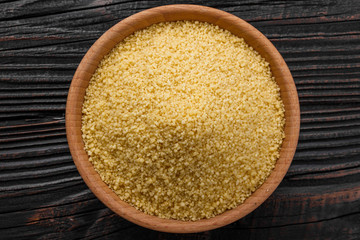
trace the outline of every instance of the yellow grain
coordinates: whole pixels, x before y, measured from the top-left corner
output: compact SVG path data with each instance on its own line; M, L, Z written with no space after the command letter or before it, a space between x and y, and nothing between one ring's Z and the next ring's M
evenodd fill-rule
M120 43L102 60L93 76L87 89L82 111L82 129L85 146L90 161L105 183L122 199L143 212L165 218L184 220L195 220L212 217L240 204L265 181L274 167L284 135L284 108L280 97L279 88L272 76L268 63L242 39L221 28L207 23L186 21L178 21L155 24L128 37Z

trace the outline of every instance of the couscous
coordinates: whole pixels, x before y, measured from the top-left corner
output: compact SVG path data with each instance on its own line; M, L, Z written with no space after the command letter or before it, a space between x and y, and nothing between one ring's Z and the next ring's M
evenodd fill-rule
M279 88L273 77L268 63L242 39L212 24L194 21L180 21L155 24L145 29L137 31L117 45L100 63L88 86L82 111L82 130L85 147L90 161L105 183L124 201L146 213L164 218L191 221L215 216L239 205L266 180L276 163L284 136L284 108L280 95Z

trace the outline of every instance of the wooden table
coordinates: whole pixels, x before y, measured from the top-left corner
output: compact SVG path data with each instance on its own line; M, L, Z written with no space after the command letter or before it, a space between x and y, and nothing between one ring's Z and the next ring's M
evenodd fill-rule
M262 1L258 0L232 1L121 1L104 0L89 1L24 0L20 1L0 1L0 181L0 239L7 239L177 239L360 239L360 2L356 0L329 1ZM76 67L87 50L102 33L122 19L141 10L170 3L190 3L210 6L230 12L246 20L266 35L276 46L287 62L296 82L301 104L301 130L298 148L292 165L286 177L278 189L264 204L251 214L235 223L219 229L203 233L182 235L156 232L135 225L116 215L101 203L89 190L79 175L70 155L66 139L64 119L65 104L69 86Z

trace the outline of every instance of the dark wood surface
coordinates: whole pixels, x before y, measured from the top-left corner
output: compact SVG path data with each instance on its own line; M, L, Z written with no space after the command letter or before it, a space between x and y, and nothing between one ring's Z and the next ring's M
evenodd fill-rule
M229 239L360 239L360 2L356 0L288 1L252 0L244 1L114 1L110 0L78 1L0 1L0 239ZM91 193L79 175L70 155L66 139L64 119L66 97L73 74L82 57L95 40L110 27L127 16L148 8L171 3L190 3L210 6L230 12L246 20L267 36L280 51L292 72L298 90L301 107L301 129L299 143L293 163L281 185L267 201L251 214L237 222L216 230L194 234L168 234L145 229L122 219L107 208Z

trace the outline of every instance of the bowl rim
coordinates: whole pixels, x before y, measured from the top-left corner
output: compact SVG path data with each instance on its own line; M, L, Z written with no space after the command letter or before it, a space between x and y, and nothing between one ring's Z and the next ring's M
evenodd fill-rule
M187 4L174 4L151 8L130 16L116 24L103 34L91 47L84 56L75 73L70 86L66 106L65 118L67 139L74 162L81 176L87 185L96 196L100 200L113 211L122 217L141 226L158 231L177 233L188 233L205 231L221 227L231 223L245 216L254 210L260 205L273 193L284 177L291 163L296 150L300 127L300 108L296 87L289 69L281 55L270 41L261 33L247 22L227 12L209 7ZM85 92L91 77L101 60L115 45L135 31L159 22L179 20L194 20L212 23L228 30L234 34L244 38L246 42L262 55L270 64L271 69L280 88L280 93L285 106L285 138L282 145L279 158L274 169L265 181L245 202L234 208L212 218L193 221L184 221L168 219L164 219L146 214L136 209L127 203L123 202L102 180L89 161L84 148L81 131L81 113Z

